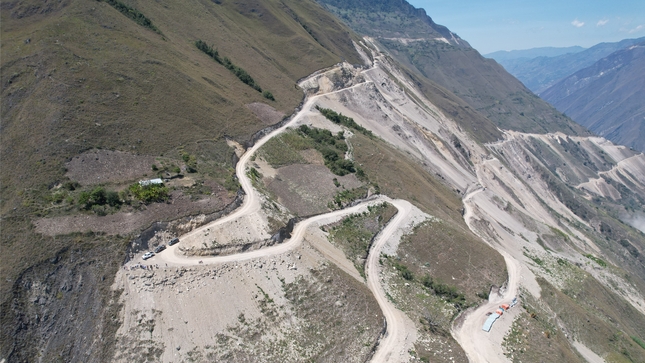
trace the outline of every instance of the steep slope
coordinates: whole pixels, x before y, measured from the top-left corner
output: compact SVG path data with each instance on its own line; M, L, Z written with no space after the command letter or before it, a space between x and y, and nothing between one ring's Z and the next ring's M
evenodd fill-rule
M501 128L527 132L549 132L560 131L571 135L586 134L586 130L556 111L533 94L516 79L495 62L484 58L475 50L453 33L441 26L436 25L422 10L414 10L406 1L387 0L375 2L318 0L357 31L374 38L387 49L403 64L462 99L471 107ZM396 19L393 27L389 19Z
M365 0L344 1L340 0L325 0L319 2L323 4L351 27L360 33L377 37L396 38L408 42L412 42L429 38L455 45L470 48L469 44L444 26L436 24L426 13L424 9L418 9L404 1L380 0L373 1Z
M117 270L140 232L152 226L152 231L170 221L201 214L213 217L228 205L234 209L237 186L233 171L235 156L226 139L246 144L257 131L279 121L302 101L302 93L295 84L299 78L343 60L361 62L352 42L353 33L312 1L198 1L157 3L149 1L47 2L18 0L3 2L1 10L2 42L1 178L2 248L4 259L1 268L2 323L1 354L10 361L54 360L81 361L107 361L113 352L118 292L107 291ZM167 203L140 202L129 191L135 181L158 176L168 178ZM230 61L222 65L195 47L196 40L203 40ZM36 231L35 223L43 217L67 217L51 231ZM242 80L244 73L273 97L265 96ZM79 336L103 338L80 340Z
M615 143L629 146L641 151L645 151L645 107L643 94L645 93L645 41L613 53L590 66L570 75L541 93L541 97L582 125Z
M626 39L619 42L609 43L601 43L579 52L573 52L556 56L548 56L548 55L533 57L514 59L508 59L503 55L499 56L495 53L487 55L494 59L504 67L507 71L518 79L527 87L536 94L540 94L548 88L560 80L590 65L614 52L643 41L644 38L637 39Z
M189 60L170 69L183 74L190 85L200 82L229 87L216 94L226 100L212 109L233 108L226 118L212 117L200 128L181 119L174 132L190 129L191 137L175 136L185 144L160 146L143 134L133 148L93 149L59 163L55 173L41 167L42 178L59 177L61 182L48 184L24 175L25 185L36 185L9 196L21 203L2 216L4 262L10 262L8 297L2 304L1 360L14 361L267 361L417 361L583 361L581 355L609 361L644 360L645 316L643 303L645 235L621 221L645 211L645 162L642 155L599 138L553 132L536 134L498 129L500 119L492 121L450 89L429 80L410 63L402 65L380 39L366 37L346 52L329 52L349 46L351 33L309 1L233 3L221 0L176 4L163 22L163 4L140 1L132 4L147 17L132 29L104 3L72 3L61 10L34 16L53 17L51 24L79 23L86 11L103 10L102 16L119 23L127 41L116 48L114 57L127 56L131 45L154 36L159 58L166 53ZM275 46L283 36L298 42L282 26L260 27L271 15L291 25L308 41L298 54L305 60L311 51L329 55L329 62L297 83L287 66L299 69L290 46ZM544 120L520 119L518 128L568 130L569 121L545 112ZM169 190L151 188L162 203L139 199L138 178L162 176ZM517 296L521 302L502 316L489 334L480 329L487 313ZM194 23L210 57L196 49L194 37L176 35ZM169 87L165 96L148 105L154 115L175 96L187 97ZM142 254L178 235L180 242L145 261ZM215 34L230 26L245 38L219 43ZM210 103L181 98L185 117ZM253 63L274 50L266 76ZM276 102L256 91L245 74L274 94ZM207 38L200 29L210 29L210 14L223 22ZM275 126L301 99L303 90L305 99L294 116ZM51 10L27 5L16 16ZM215 71L183 72L210 63ZM142 214L161 222L135 222ZM259 124L244 121L247 109ZM485 83L488 76L474 77L473 84ZM137 133L121 128L125 140ZM99 229L118 217L124 222ZM222 128L222 136L210 134L212 128ZM2 190L3 199L18 186ZM84 57L102 50L97 44ZM237 51L254 59L233 57ZM467 67L466 55L455 55ZM308 209L323 214L303 216ZM21 146L9 138L11 150ZM329 65L342 57L351 61ZM174 123L155 124L160 130ZM336 29L324 33L325 24Z

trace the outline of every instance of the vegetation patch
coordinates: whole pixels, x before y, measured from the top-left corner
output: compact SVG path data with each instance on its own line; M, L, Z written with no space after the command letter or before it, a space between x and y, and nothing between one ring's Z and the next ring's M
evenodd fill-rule
M127 5L120 1L116 0L99 0L107 3L127 17L131 19L141 26L148 28L160 34L162 34L160 30L154 25L151 20L142 13L136 9Z
M584 254L585 257L593 261L602 267L607 267L607 263L603 260L590 254Z
M330 109L322 108L316 105L316 109L329 120L336 124L338 124L355 130L371 138L374 136L372 132L361 126L356 123L352 118L345 116Z
M555 361L568 362L584 362L569 344L565 336L559 332L557 328L549 318L548 313L540 308L536 308L525 304L522 310L513 322L511 328L503 339L502 346L506 357L514 363L525 362L551 362Z
M559 290L542 278L537 278L542 291L540 300L526 297L522 298L528 307L536 310L538 318L561 320L550 322L557 326L566 326L568 334L584 344L600 356L612 356L619 359L606 359L610 361L642 362L645 355L645 350L635 343L631 336L639 337L645 335L645 319L642 314L614 292L601 284L591 275L584 273L585 278L569 285L566 291ZM539 313L539 309L546 310L543 314Z
M275 101L273 94L269 90L264 91L246 71L240 67L235 65L228 57L221 57L217 49L214 49L205 42L201 40L196 40L195 45L196 47L233 73L239 80L261 93L266 98Z
M359 199L364 198L367 196L369 189L373 185L364 185L359 187L350 189L344 189L338 192L334 197L333 202L330 202L328 206L331 210L342 208ZM376 187L375 194L378 194L378 187Z
M320 152L325 160L325 164L330 170L333 173L340 176L356 172L357 169L352 161L344 158L348 148L342 131L335 135L332 134L330 130L314 128L305 125L301 125L298 130L304 135L312 139L314 148Z
M431 276L426 275L421 279L421 283L427 288L433 291L437 295L443 297L447 301L454 304L458 309L462 309L466 303L466 299L463 293L459 292L455 286L451 286L443 283L439 281L435 281Z
M367 211L360 214L353 214L336 223L322 227L324 231L328 231L330 241L340 247L343 251L348 259L353 262L360 274L364 277L364 266L372 241L375 236L387 223L396 213L396 208L387 203L383 203L376 206L370 206Z
M168 200L169 196L168 188L162 184L153 184L143 185L136 183L131 185L128 189L132 196L138 200L144 203L163 202Z

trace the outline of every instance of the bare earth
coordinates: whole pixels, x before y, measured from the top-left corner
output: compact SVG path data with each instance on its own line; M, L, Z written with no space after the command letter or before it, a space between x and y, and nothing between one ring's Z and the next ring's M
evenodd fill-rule
M145 177L147 174L152 175L152 166L155 162L155 157L151 156L135 155L119 151L101 150L90 150L80 155L76 156L65 165L68 170L66 175L72 180L77 181L84 185L98 184L112 182L120 182L134 180Z

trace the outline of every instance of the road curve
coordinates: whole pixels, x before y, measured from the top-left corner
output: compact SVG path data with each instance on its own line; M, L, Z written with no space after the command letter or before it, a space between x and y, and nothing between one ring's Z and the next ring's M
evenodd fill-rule
M501 351L501 347L491 344L490 335L494 332L488 333L482 330L483 324L487 317L487 313L495 311L502 303L510 304L512 298L517 295L519 283L521 267L519 261L503 250L495 249L504 257L508 273L508 281L506 289L502 295L491 295L488 302L480 306L466 315L461 325L457 327L453 326L452 334L465 352L468 357L470 363L480 363L503 362L509 361ZM472 203L472 198L477 194L485 190L481 187L478 187L466 195L463 200L465 209L464 220L473 233L477 234L472 225L474 214Z
M398 362L403 361L401 355L409 354L405 348L407 336L405 323L408 319L403 312L397 309L388 299L382 286L379 281L379 261L382 249L387 241L392 235L406 220L412 208L411 204L404 200L392 200L386 197L386 201L395 206L398 210L397 214L379 234L375 240L369 252L365 268L367 277L367 285L374 295L385 317L387 326L385 335L379 343L378 348L372 358L372 362Z
M405 342L409 338L406 326L407 316L393 305L388 299L383 288L379 282L379 257L386 242L398 228L402 226L412 209L412 205L404 200L394 200L384 196L375 196L369 200L348 208L327 213L309 218L298 223L294 228L291 238L283 243L262 249L242 253L223 256L203 257L189 257L178 254L177 249L179 245L169 246L166 252L155 256L153 261L178 266L216 264L230 262L241 261L284 253L291 250L301 243L308 227L315 223L321 224L328 223L340 217L360 212L367 206L387 202L398 208L398 213L377 236L370 250L366 264L367 285L374 295L386 319L386 331L379 344L371 360L376 363L402 361L407 353ZM236 167L236 174L241 185L246 194L242 205L232 213L222 218L194 230L180 237L182 239L201 233L206 229L259 211L261 207L259 196L253 187L250 179L246 174L246 165L252 155L271 138L279 134L310 112L315 102L319 97L346 90L347 88L314 96L308 98L299 112L281 127L275 130L256 142L254 146L245 152L240 159Z

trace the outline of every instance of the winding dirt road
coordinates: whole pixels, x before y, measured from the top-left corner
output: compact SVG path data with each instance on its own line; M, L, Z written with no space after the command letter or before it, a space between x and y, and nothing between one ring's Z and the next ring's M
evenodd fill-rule
M502 304L510 304L513 298L517 295L519 283L521 266L519 262L504 250L496 249L504 258L506 263L508 274L508 282L505 291L501 294L491 294L488 302L482 305L467 315L460 326L453 327L452 333L454 337L464 350L469 358L470 363L504 362L509 360L503 354L501 347L491 343L491 334L497 334L492 329L490 334L482 330L483 323L487 318L487 313L493 312ZM465 222L475 234L477 230L472 227L474 217L474 211L472 199L475 195L484 191L484 188L478 187L467 194L463 199L465 211L464 216Z
M388 202L398 209L398 213L379 234L371 247L366 265L366 271L368 288L372 291L386 319L386 332L379 342L378 347L372 358L371 362L400 362L409 357L405 343L416 340L416 335L406 329L408 318L387 299L383 288L379 282L379 258L383 247L396 230L402 226L412 209L412 205L404 200L394 200L384 196L377 196L352 207L312 217L300 222L295 226L290 239L284 243L258 250L225 256L202 257L187 257L177 253L178 245L168 247L166 252L155 256L154 259L159 262L177 266L215 264L259 258L288 252L300 244L304 238L307 228L313 224L322 225L351 214L362 212L366 207L384 202ZM271 138L279 134L312 111L313 106L319 97L346 90L342 89L328 93L316 95L308 98L298 113L287 123L256 142L254 146L245 152L240 159L236 167L236 173L240 183L246 195L242 204L237 210L229 215L189 232L180 238L195 237L207 229L259 211L261 207L260 198L246 173L247 163L252 155Z

